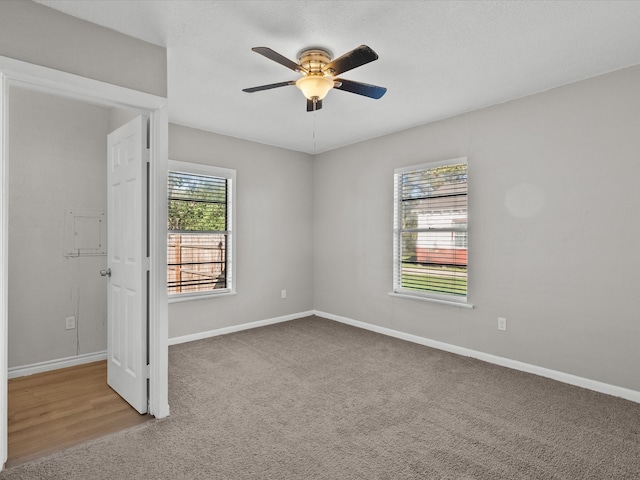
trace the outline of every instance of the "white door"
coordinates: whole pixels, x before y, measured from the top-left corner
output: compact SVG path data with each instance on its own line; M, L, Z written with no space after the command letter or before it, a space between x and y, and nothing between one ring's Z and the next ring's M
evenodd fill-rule
M145 117L140 116L108 135L108 269L100 273L108 276L108 384L140 413L146 413L148 408L147 313L147 277L148 267L147 244L147 122Z

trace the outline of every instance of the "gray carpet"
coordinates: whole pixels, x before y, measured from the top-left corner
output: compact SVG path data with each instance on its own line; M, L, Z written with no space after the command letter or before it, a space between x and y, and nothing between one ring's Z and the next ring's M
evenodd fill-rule
M170 347L170 416L4 471L0 479L262 479L640 479L640 405L631 402L372 333L315 317L309 318Z

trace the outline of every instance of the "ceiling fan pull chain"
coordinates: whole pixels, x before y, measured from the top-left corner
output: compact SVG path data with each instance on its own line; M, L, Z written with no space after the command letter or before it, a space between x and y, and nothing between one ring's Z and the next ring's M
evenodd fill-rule
M313 146L314 152L315 154L317 150L316 139L316 124L317 110L314 109L313 116Z

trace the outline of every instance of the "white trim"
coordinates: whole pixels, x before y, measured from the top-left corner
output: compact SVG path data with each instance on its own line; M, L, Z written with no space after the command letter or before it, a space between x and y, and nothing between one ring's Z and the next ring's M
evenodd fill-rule
M170 159L168 161L168 170L178 172L185 173L231 179L235 179L236 173L235 169L224 168L206 164L202 164Z
M405 294L400 292L390 292L389 295L395 297L437 303L447 305L464 308L474 309L474 305L469 303L465 303L462 301L447 300L433 297L426 296L418 294Z
M53 91L57 94L87 103L127 109L133 107L138 110L142 109L146 114L160 107L166 103L166 98L84 77L6 57L0 56L0 70L12 84L14 82L22 88L48 93Z
M155 147L150 149L149 196L149 246L150 264L149 287L149 328L148 332L149 358L149 413L157 418L169 417L170 411L168 400L168 311L167 288L167 264L166 260L167 244L166 226L167 222L167 175L168 153L168 107L166 101L150 115L150 145Z
M465 157L458 157L456 158L437 161L423 163L418 165L412 165L403 167L395 168L394 171L394 175L410 172L436 168L442 166L458 164L465 163L463 164L468 164L468 159L465 155Z
M69 367L106 360L108 352L104 351L87 354L82 354L77 356L69 357L48 361L40 362L28 365L16 367L12 367L8 369L8 379L36 374Z
M520 371L537 375L579 387L640 403L640 391L633 390L550 369L462 347L418 336L387 328L320 311L314 310L312 314L331 320L414 343L464 356L478 359L486 362Z
M8 112L8 80L5 74L0 69L0 470L4 469L4 465L8 457L8 387L7 383L8 367L8 187L8 140L8 124L7 120Z
M190 301L206 299L210 299L218 297L225 297L237 295L237 292L226 289L220 289L216 291L200 292L191 293L173 294L168 296L168 304L176 303L180 303Z
M236 332L289 321L314 315L314 311L307 311L273 318L236 325L198 333L175 337L169 339L169 345L175 345L208 338Z

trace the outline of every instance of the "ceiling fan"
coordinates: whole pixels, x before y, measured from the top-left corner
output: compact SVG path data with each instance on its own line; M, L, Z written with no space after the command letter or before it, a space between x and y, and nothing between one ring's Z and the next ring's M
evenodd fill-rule
M244 92L251 93L286 86L295 85L300 89L307 99L307 111L316 111L322 108L322 100L332 88L376 99L382 98L387 89L382 87L335 77L345 72L378 59L378 55L367 45L362 45L332 61L332 53L325 49L316 47L304 49L298 55L298 64L267 47L255 47L251 50L292 70L302 74L299 79L243 89Z

